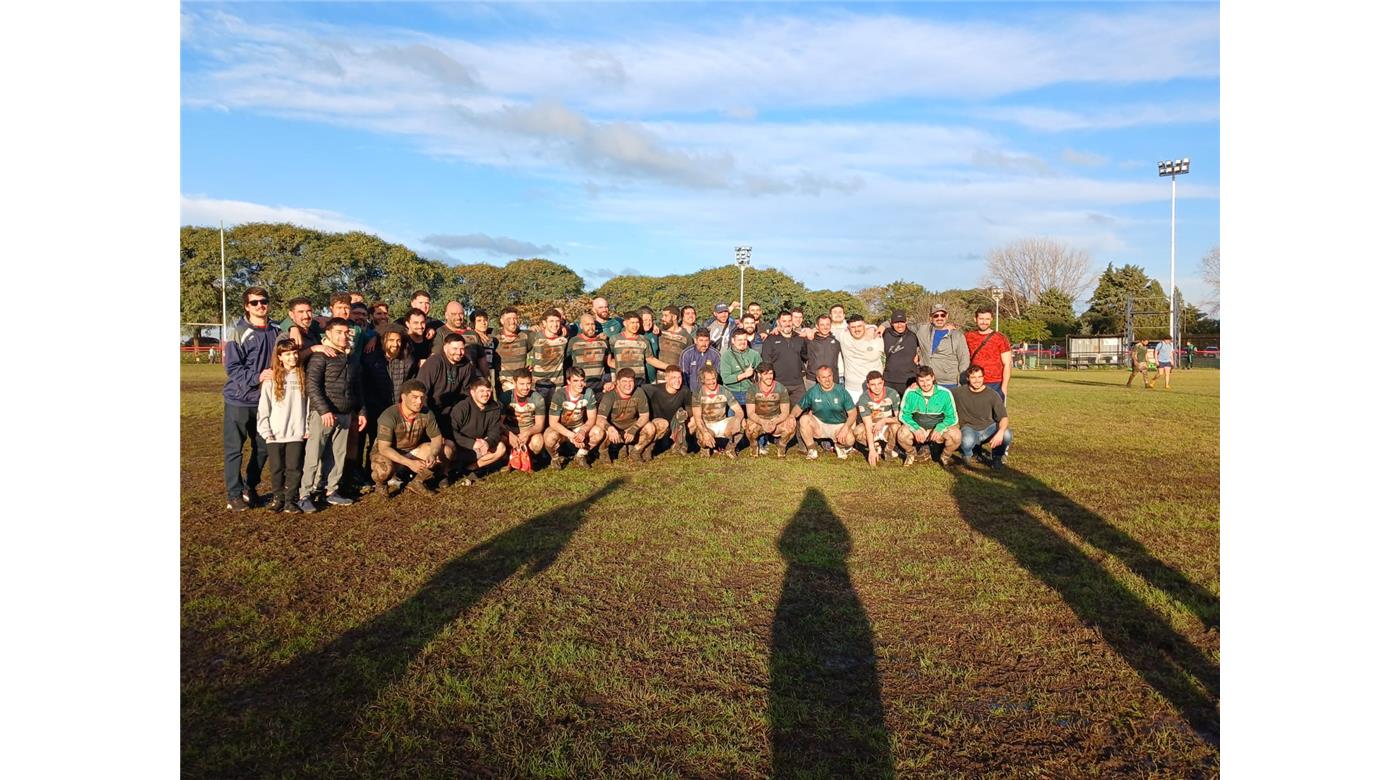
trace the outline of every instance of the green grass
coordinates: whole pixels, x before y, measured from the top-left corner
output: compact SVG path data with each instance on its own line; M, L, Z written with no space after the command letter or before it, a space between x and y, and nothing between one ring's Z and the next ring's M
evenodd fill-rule
M1171 392L1123 389L1126 371L1032 372L1015 377L1010 407L1016 440L1006 472L947 472L932 464L872 469L860 461L679 459L529 475L506 474L429 499L410 494L305 516L222 511L220 367L182 367L182 744L184 772L195 775L763 777L1210 776L1218 774L1219 372L1176 372Z

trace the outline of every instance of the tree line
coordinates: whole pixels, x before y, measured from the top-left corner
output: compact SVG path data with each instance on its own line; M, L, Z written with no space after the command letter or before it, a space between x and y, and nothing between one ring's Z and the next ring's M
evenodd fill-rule
M324 303L335 291L361 291L368 300L384 300L396 316L406 310L414 290L426 290L440 306L450 299L497 314L507 305L517 305L528 320L537 322L544 309L558 305L571 320L588 309L593 295L605 296L616 312L647 306L658 312L665 305L695 305L703 321L716 302L730 302L737 293L737 269L728 266L666 276L616 275L592 291L585 289L583 279L567 266L542 258L517 259L502 267L484 263L449 265L364 232L325 232L284 223L249 223L225 229L225 251L232 317L238 315L237 296L250 285L272 289L279 304L300 295ZM840 303L850 313L881 321L900 309L917 321L936 303L948 307L950 320L970 328L976 308L994 303L989 289L994 283L1003 287L1001 328L1013 342L1044 340L1074 334L1115 334L1125 330L1128 299L1132 299L1135 332L1149 339L1167 332L1167 299L1161 285L1137 265L1109 266L1099 277L1084 314L1075 315L1073 302L1091 283L1084 254L1043 239L1029 239L989 252L987 287L934 290L901 279L855 292L811 288L776 269L749 269L745 274L745 305L757 301L767 313L799 306L814 320L815 314ZM181 322L217 322L221 316L219 229L187 226L181 228ZM1183 301L1177 290L1182 334L1218 333L1219 323Z

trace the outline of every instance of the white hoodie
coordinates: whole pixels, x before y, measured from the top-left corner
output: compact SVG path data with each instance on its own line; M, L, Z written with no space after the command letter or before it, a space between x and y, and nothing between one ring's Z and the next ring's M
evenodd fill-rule
M280 401L275 400L273 383L270 379L261 383L257 420L257 432L266 442L282 444L300 442L307 437L309 406L306 395L302 392L296 372L289 372L285 376L284 398Z

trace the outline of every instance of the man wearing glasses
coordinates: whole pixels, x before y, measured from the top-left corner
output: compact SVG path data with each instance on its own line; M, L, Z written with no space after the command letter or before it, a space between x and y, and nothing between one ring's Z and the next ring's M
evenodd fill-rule
M913 327L919 343L920 364L931 367L942 386L951 390L958 386L959 378L968 368L971 362L966 340L954 325L949 322L947 308L942 304L934 304L931 310L928 323Z
M224 362L227 378L223 392L224 402L223 436L227 501L226 510L244 511L257 502L256 490L267 456L267 445L257 431L256 420L261 382L272 377L271 360L280 331L278 327L269 321L270 295L265 288L253 287L245 291L242 298L245 315L236 322L224 350ZM250 443L251 451L245 477L242 471L242 453L245 442Z

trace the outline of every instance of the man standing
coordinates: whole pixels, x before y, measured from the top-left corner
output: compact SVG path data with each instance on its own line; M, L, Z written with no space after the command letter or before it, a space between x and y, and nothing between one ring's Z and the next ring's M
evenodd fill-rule
M929 366L919 366L916 384L903 394L900 416L901 422L910 430L913 446L906 451L905 466L912 465L916 458L922 460L932 457L928 450L930 444L943 444L943 450L939 457L939 463L946 467L951 464L951 455L960 445L960 432L955 402L950 391L937 385L935 372Z
M305 297L297 297L288 302L288 317L280 323L280 331L284 333L298 345L298 356L300 364L304 366L312 351L320 347L322 339L322 329L313 316L313 306L311 300Z
M867 461L875 467L882 447L885 460L893 460L896 445L903 448L906 453L912 453L914 448L913 436L900 422L901 396L898 390L888 387L879 371L867 375L865 390L856 402L859 420L854 430L856 440L867 445Z
M619 457L625 459L630 455L629 447L635 445L645 460L649 459L654 432L650 424L650 411L646 395L637 391L637 375L631 368L622 368L616 373L614 389L603 395L598 405L596 426L601 429L604 437L598 449L599 462L610 465L612 458L611 449L613 445L621 445Z
M592 300L592 312L598 332L606 338L610 338L622 332L623 328L623 321L610 315L609 303L604 297L598 297Z
M687 305L681 308L681 328L693 341L700 327L697 322L698 314L694 306Z
M983 366L987 386L997 392L1005 400L1009 386L1013 353L1011 345L1006 337L999 332L992 330L993 309L983 306L975 312L977 331L966 333L965 338L970 355L969 364Z
M518 369L513 379L514 388L508 402L502 406L502 424L506 432L508 446L515 451L526 451L533 455L539 454L543 448L545 426L548 414L548 407L542 396L533 391L533 378L528 369Z
M859 314L850 317L847 321L847 327L838 331L833 317L833 330L841 346L841 352L844 364L844 388L852 398L857 398L864 389L864 379L872 371L883 372L885 356L884 343L867 324Z
M1159 342L1156 349L1157 365L1157 370L1148 386L1155 387L1155 382L1159 377L1165 380L1164 390L1170 390L1170 380L1174 357L1174 351L1172 339L1168 337Z
M265 288L253 287L243 292L242 303L245 314L234 325L230 339L224 346L224 364L227 378L223 391L224 406L223 435L227 510L244 511L257 503L256 491L267 456L266 442L257 431L257 412L262 382L272 377L271 361L280 330L269 319L270 295ZM242 453L245 442L249 444L250 453L245 480L242 470Z
M692 430L703 455L710 456L718 446L718 439L727 439L725 453L731 460L736 457L738 439L741 435L744 412L741 404L728 389L720 385L718 372L709 366L700 371L701 385L697 392L692 393L690 418Z
M481 359L478 368L481 375L491 380L493 388L497 386L493 374L493 368L495 364L495 351L496 341L489 328L489 313L481 308L472 311L469 318L472 325L471 335L475 337L476 344L481 347ZM472 342L469 336L467 342L470 346Z
M966 337L949 321L947 307L939 302L933 305L929 315L929 323L917 325L914 329L919 343L920 363L934 369L936 376L944 379L943 386L951 390L958 386L957 379L969 368L970 360Z
M423 364L433 353L433 343L427 335L427 318L422 312L416 309L410 309L404 318L406 324L404 326L408 337L404 347L421 368Z
M608 373L608 361L610 350L607 338L597 331L595 317L590 313L584 312L578 320L579 333L568 341L567 352L570 363L584 372L586 386L593 391L596 396L612 388Z
M640 332L641 322L639 313L628 311L622 317L623 331L610 339L611 356L608 361L615 377L623 368L630 368L636 376L644 376L648 361L655 356L649 341L643 338Z
M886 356L883 374L886 384L901 393L913 384L917 367L917 360L919 344L916 335L908 328L906 311L896 310L891 314L890 327L883 332L882 337Z
M679 366L673 364L667 366L662 375L662 382L644 387L651 415L652 440L660 443L668 434L672 441L668 451L683 455L687 450L686 434L691 398L691 389L685 385L685 377ZM642 451L641 460L649 461L651 448Z
M700 371L707 367L718 370L721 358L720 352L711 346L711 338L708 329L701 327L694 334L695 339L693 344L682 352L679 364L685 378L688 387L692 393L698 391L701 385Z
M315 353L309 359L306 372L311 413L309 420L305 467L301 484L299 508L305 513L315 512L314 496L328 490L325 500L330 505L350 505L354 500L341 494L340 489L349 450L350 430L363 431L368 423L363 411L361 392L360 366L349 360L351 324L345 319L334 317L326 324L326 335L333 354Z
M456 484L467 485L484 477L486 467L504 459L508 450L502 440L501 405L494 399L491 386L484 377L475 377L469 384L466 398L455 405L449 413L452 440L445 448L450 467L449 478L456 472L461 472L461 477Z
M777 317L777 331L769 336L763 344L761 355L761 360L771 364L777 382L786 388L789 395L789 407L796 407L807 389L803 381L804 366L808 361L808 341L794 332L791 312L783 311Z
M467 321L465 308L458 301L448 301L445 310L445 321L442 327L438 328L434 337L432 353L440 352L445 337L450 333L461 335L470 343L475 341L475 334L468 336L471 330Z
M448 449L451 447L450 425L449 414L452 408L466 398L468 386L475 374L474 361L469 358L464 337L456 333L449 333L444 340L442 351L434 354L422 365L416 376L425 385L428 394L427 401L429 410L437 416L439 428L448 433ZM449 450L446 455L450 461L452 454Z
M817 374L819 383L802 395L799 405L804 414L799 419L798 429L809 460L815 460L820 454L815 444L818 439L831 439L839 459L846 459L855 443L854 432L857 410L855 403L844 387L836 385L834 371L830 366L819 366Z
M512 378L518 369L525 368L532 345L534 334L519 329L519 312L514 306L508 306L503 309L500 316L501 332L497 339L496 350L496 366L498 381L498 399L508 399L513 386Z
M645 369L645 383L650 383L655 381L657 371L665 368L667 364L661 361L659 357L660 342L655 323L654 314L649 307L643 306L638 309L640 320L640 336L649 343L651 351L651 357L647 358L647 363ZM637 376L638 383L642 384L643 375L639 372Z
M693 343L693 338L680 326L680 311L673 305L669 305L662 310L662 329L658 336L657 356L663 372L667 366L680 365L682 353ZM664 376L658 378L658 382L664 382Z
M829 315L832 321L831 329L833 333L839 334L847 330L848 326L848 320L844 306L840 304L834 304L829 311Z
M1193 368L1194 357L1196 353L1196 347L1189 339L1185 345L1182 352L1182 366L1183 370L1189 370Z
M603 438L603 432L596 427L597 403L592 391L585 386L583 372L576 367L570 367L565 374L565 385L560 392L555 393L549 403L548 427L544 436L544 445L550 454L552 468L562 469L564 464L559 451L565 443L577 449L574 458L576 464L588 468L587 456L590 448L598 446Z
M764 335L759 329L759 322L751 316L746 314L740 319L739 329L745 332L748 336L748 341L750 348L756 351L761 351L762 346L764 339Z
M742 330L734 330L731 339L731 348L721 355L719 374L725 386L741 406L746 402L746 394L750 387L758 364L762 361L762 357L755 351L749 349L747 343L747 333Z
M843 365L840 339L831 330L832 321L830 315L822 314L817 319L816 328L806 346L806 354L803 379L803 393L817 383L816 372L819 366L824 365L832 366L836 371L837 383L843 383Z
M398 402L384 410L377 419L377 431L370 461L373 494L387 499L389 495L388 481L396 476L402 479L411 472L417 476L406 488L421 494L430 495L436 492L435 488L426 484L426 480L444 475L448 466L442 456L444 441L435 416L426 410L426 388L419 380L411 379L403 383Z
M958 387L952 391L960 430L962 462L965 467L972 467L975 458L987 458L986 453L980 449L983 443L992 448L990 464L995 469L1003 468L1003 460L1012 440L1003 398L986 389L983 370L979 365L968 368L968 385Z
M1145 339L1139 339L1132 350L1130 360L1130 375L1124 387L1131 387L1134 379L1141 375L1143 389L1148 389L1150 383L1147 374L1148 365L1147 361L1148 347Z
M431 299L429 293L424 290L417 290L410 296L410 310L420 311L424 315L425 321L424 336L431 342L435 337L437 329L442 327L443 322L431 317ZM405 315L396 322L401 325L406 326L409 318Z
M788 389L776 380L774 364L764 361L757 366L757 381L748 393L744 429L754 458L767 453L768 445L764 441L765 436L773 438L777 445L777 457L783 458L795 432L800 411L791 401Z
M568 339L563 330L563 314L557 309L548 309L543 316L543 330L532 338L527 363L531 370L535 389L547 401L558 386L563 384L565 365L565 358Z
M730 317L728 304L720 303L714 306L714 315L704 326L709 330L712 344L723 351L727 351L730 338L736 328L736 324Z

